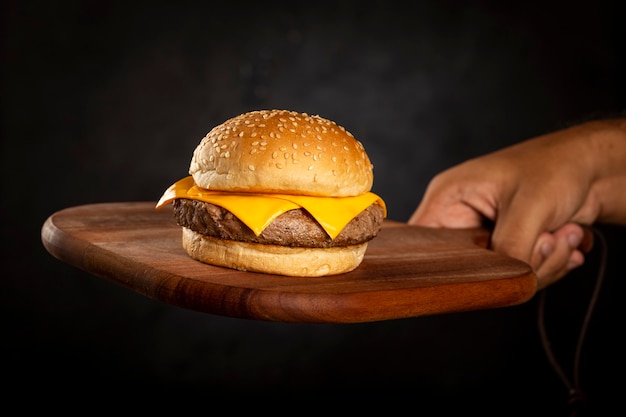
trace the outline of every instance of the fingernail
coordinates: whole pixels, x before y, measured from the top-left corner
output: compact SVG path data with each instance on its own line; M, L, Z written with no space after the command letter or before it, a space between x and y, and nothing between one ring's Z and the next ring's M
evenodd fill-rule
M549 242L543 242L541 245L541 253L544 257L548 257L552 253L554 249L552 244Z
M581 236L575 233L570 233L567 238L569 246L573 249L578 248L582 240Z

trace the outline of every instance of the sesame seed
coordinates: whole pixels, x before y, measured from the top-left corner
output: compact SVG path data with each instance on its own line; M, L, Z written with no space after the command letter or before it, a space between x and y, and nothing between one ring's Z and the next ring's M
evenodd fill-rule
M248 165L248 169L251 171L254 171L255 169L254 165Z

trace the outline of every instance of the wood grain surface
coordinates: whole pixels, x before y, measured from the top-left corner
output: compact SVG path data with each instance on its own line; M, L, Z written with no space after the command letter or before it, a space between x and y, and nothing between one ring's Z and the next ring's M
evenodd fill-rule
M489 232L483 229L462 230L421 228L387 220L379 234L369 245L363 263L353 272L327 277L303 278L244 272L203 264L188 257L181 244L181 229L174 223L171 207L155 210L155 202L123 202L85 205L67 208L52 214L44 223L41 234L43 244L48 252L61 261L161 302L206 313L257 320L309 323L349 323L377 321L511 306L525 302L534 296L536 289L536 277L528 265L486 249Z

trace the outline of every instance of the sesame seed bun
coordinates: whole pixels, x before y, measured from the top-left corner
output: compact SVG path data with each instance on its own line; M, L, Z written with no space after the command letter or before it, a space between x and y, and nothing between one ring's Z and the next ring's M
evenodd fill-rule
M262 110L245 113L230 119L212 129L202 140L193 153L189 171L197 185L206 189L226 191L265 192L334 197L356 196L370 191L373 183L373 167L361 143L348 131L334 122L321 117L287 110Z
M310 277L317 277L345 273L353 270L361 264L369 242L349 246L328 248L308 248L258 244L254 243L220 239L203 235L183 227L182 242L184 248L192 259L209 264L244 271L256 272L289 276Z

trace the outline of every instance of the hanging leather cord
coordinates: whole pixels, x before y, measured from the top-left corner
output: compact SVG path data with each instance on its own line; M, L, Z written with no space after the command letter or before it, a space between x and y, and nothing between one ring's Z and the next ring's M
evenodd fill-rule
M581 387L580 380L580 365L583 345L595 306L599 296L599 292L603 283L607 260L607 246L605 237L598 229L592 228L593 232L600 244L600 261L595 285L581 326L576 348L572 370L572 379L568 378L555 356L551 348L545 325L545 309L547 289L542 290L540 294L539 304L538 325L543 348L552 367L564 384L568 392L568 404L571 410L570 417L577 416L579 411L586 406L586 397Z

